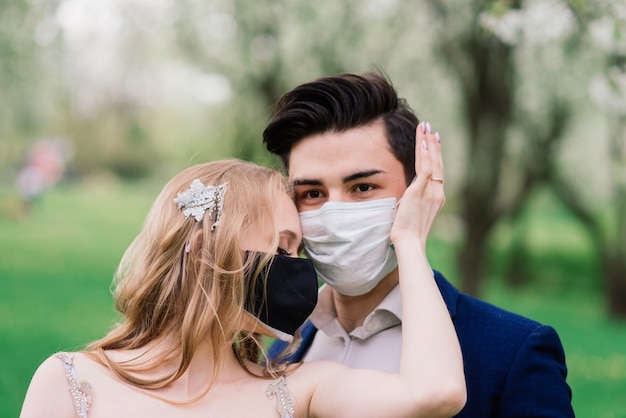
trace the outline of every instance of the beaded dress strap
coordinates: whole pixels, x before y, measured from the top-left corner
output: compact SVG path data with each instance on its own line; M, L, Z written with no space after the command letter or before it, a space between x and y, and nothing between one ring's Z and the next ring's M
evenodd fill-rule
M91 395L91 386L86 382L77 380L73 360L73 354L64 352L56 353L56 355L62 362L65 372L66 379L71 397L78 417L81 418L87 418L87 413L92 402Z
M272 397L276 396L278 404L277 407L281 418L294 418L294 409L292 401L288 390L287 383L285 376L281 376L269 385L266 391L267 397L271 399Z

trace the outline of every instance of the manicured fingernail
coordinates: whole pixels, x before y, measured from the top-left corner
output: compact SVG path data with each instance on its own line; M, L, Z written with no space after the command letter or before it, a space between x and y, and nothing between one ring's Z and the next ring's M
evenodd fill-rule
M422 146L424 150L427 150L428 148L426 141L422 141Z
M421 122L421 126L420 128L422 133L425 134L426 132L426 122Z
M429 134L433 132L432 131L430 123L426 122L426 125L427 131Z
M433 135L435 135L435 138L437 143L441 143L440 136L438 132L437 132Z

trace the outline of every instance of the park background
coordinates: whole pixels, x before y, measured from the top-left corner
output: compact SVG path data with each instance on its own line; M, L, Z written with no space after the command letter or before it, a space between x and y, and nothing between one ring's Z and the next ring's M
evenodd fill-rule
M0 10L0 301L0 417L17 416L30 379L38 364L55 351L76 349L105 333L116 319L110 291L111 279L122 253L137 232L154 197L168 178L191 164L235 156L275 167L278 163L264 151L260 136L278 96L296 85L327 74L383 70L419 116L441 134L446 168L447 203L436 223L428 249L432 264L466 292L557 328L565 348L576 416L595 418L626 417L626 4L620 0L429 0L317 0L5 0Z

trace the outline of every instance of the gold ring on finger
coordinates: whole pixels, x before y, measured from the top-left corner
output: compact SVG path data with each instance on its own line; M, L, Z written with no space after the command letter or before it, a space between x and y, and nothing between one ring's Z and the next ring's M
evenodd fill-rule
M444 184L444 180L443 178L435 177L431 177L431 180L439 183L443 185Z

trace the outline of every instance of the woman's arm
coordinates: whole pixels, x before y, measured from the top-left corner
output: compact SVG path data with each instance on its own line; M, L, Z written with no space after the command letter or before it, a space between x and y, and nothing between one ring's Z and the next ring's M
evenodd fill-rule
M369 370L352 370L342 367L340 371L329 372L319 379L310 402L310 416L321 417L356 417L373 416L396 417L452 417L461 410L466 400L466 392L461 351L449 313L436 284L425 253L426 240L436 216L445 201L442 182L432 181L432 177L443 178L443 166L438 136L426 131L426 124L419 124L416 139L416 178L406 190L399 204L391 235L398 261L399 276L402 298L402 350L399 374L392 374Z

